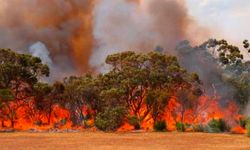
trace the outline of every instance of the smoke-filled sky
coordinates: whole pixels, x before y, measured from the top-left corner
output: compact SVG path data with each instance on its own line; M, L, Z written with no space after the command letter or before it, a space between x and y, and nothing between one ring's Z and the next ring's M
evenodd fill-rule
M170 53L174 53L175 46L181 41L186 39L190 41L194 44L198 44L212 37L225 38L235 43L239 43L245 38L250 39L250 26L248 26L248 19L250 16L250 0L0 0L0 48L10 48L20 52L30 53L36 56L40 56L44 62L49 62L52 69L58 76L58 72L63 74L69 72L73 73L78 72L84 72L89 69L94 69L99 71L103 71L103 65L106 55L125 50L146 51L151 50L158 46L162 47Z
M187 0L187 6L190 14L193 15L198 22L209 27L212 31L213 29L212 35L222 37L230 40L236 43L240 42L244 39L249 39L250 37L250 25L249 27L250 20L249 22L250 14L250 1L248 0Z

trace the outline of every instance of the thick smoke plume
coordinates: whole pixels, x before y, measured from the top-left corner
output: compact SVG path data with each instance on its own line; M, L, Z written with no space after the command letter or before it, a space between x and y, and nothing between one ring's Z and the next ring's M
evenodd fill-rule
M207 39L207 30L199 27L193 19L189 15L185 5L185 1L181 0L111 0L101 0L96 3L94 14L94 36L97 41L97 44L94 50L90 63L92 66L97 67L102 63L107 55L122 50L143 50L147 51L155 49L155 47L160 46L169 52L174 53L175 46L181 41L185 39L189 39L193 42L197 42L198 40L204 40L205 36Z
M94 0L20 0L0 0L1 9L0 16L1 14L0 25L0 43L1 47L9 48L23 52L28 52L28 48L36 42L41 40L50 51L53 61L58 69L67 72L82 72L88 68L88 61L93 47L92 26L92 9L94 5Z
M155 47L160 46L173 53L174 48L178 42L183 40L188 39L195 43L198 39L202 40L204 30L198 27L196 22L189 16L184 0L31 0L0 0L0 43L1 47L8 48L28 53L28 48L38 41L42 42L50 52L51 58L56 68L62 72L70 72L79 73L84 72L91 68L95 68L101 71L101 66L104 62L105 57L109 54L123 50L153 50Z

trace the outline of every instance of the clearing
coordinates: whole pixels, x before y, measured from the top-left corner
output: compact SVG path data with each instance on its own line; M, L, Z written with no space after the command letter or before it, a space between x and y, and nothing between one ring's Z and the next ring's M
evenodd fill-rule
M207 150L211 149L226 150L238 150L236 149L245 150L250 150L250 138L248 138L243 135L221 134L192 133L158 133L154 132L142 133L113 133L91 132L67 133L33 133L20 132L16 133L0 133L0 150L5 150L61 150L65 149L70 150L133 150L186 150L194 149L199 150Z

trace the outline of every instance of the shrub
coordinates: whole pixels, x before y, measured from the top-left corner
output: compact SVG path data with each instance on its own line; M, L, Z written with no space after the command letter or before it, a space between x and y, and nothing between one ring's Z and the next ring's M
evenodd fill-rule
M98 113L95 120L95 126L99 129L103 131L114 131L120 127L123 123L123 120L125 116L126 112L124 108L122 107L113 107L115 108L111 108L107 109L103 112Z
M197 125L193 125L193 131L196 132L204 132L205 131L205 127L201 124Z
M181 132L185 132L186 128L184 123L182 122L178 122L177 121L176 126L177 131Z
M136 130L139 130L141 128L140 125L140 119L139 121L138 117L134 116L129 116L128 120L129 118L129 124L133 126L134 126L135 131Z
M240 126L244 128L245 128L246 124L246 120L248 119L240 119L239 122Z
M154 130L157 131L162 131L160 132L165 131L166 131L167 127L166 122L163 120L159 121L157 121L154 126Z
M250 118L248 118L246 119L246 123L245 127L247 131L247 133L246 133L249 138L250 136Z
M208 126L207 131L211 133L216 133L229 131L229 128L226 123L223 119L218 119L218 120L216 119L212 119L208 124Z

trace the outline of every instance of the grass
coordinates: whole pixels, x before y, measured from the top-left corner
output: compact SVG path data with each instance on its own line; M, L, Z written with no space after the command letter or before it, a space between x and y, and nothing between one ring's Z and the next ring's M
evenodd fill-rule
M18 133L0 133L0 150L10 150L14 149L23 150L60 150L64 149L77 150L84 150L82 149L91 150L136 150L152 150L150 149L159 150L166 150L171 149L175 150L192 149L197 149L205 150L212 149L225 150L250 149L250 139L242 135L218 134L196 133L158 133L154 132L144 133L113 133L91 132L69 133L29 133L22 132Z

